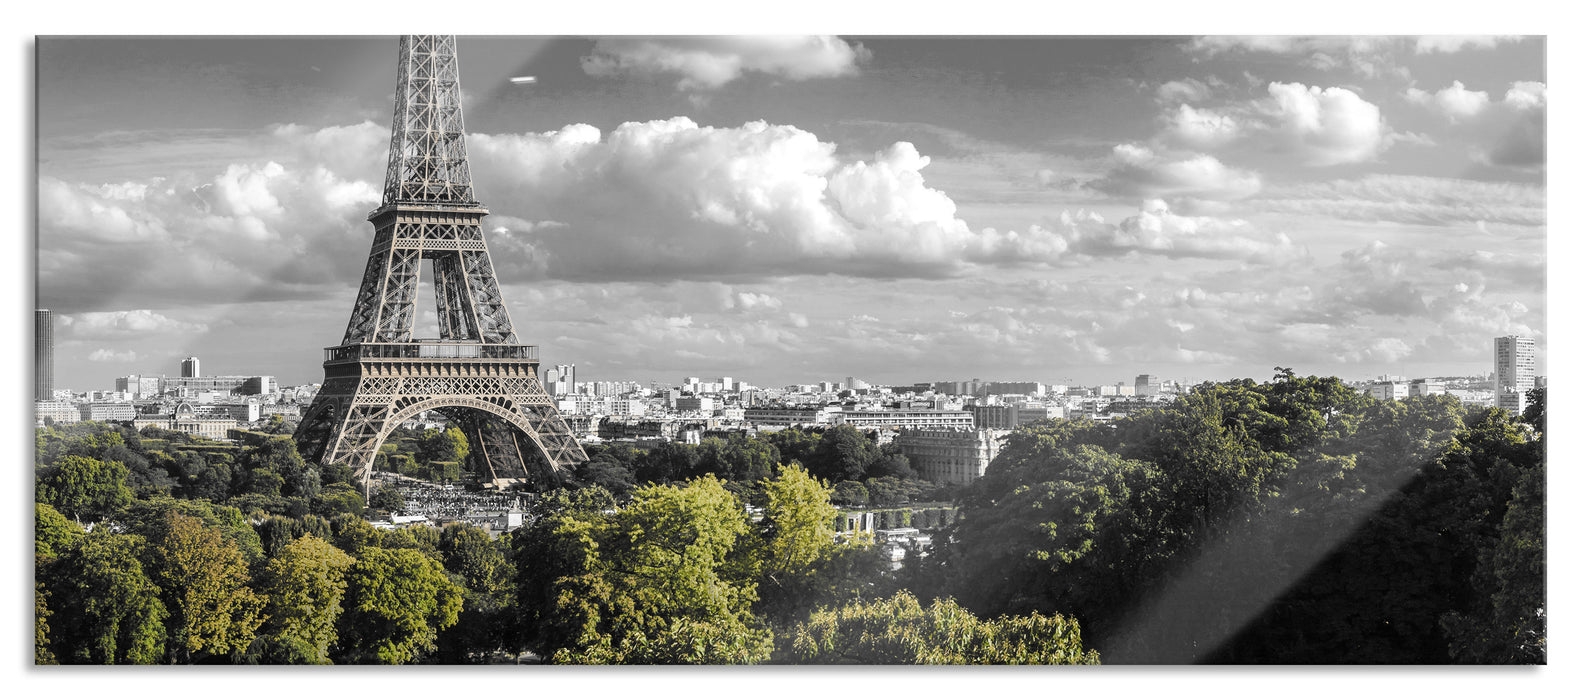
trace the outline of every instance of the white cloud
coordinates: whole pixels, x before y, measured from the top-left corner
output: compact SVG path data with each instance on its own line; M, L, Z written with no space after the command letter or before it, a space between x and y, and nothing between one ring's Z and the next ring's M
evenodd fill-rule
M1546 83L1534 81L1515 81L1506 93L1503 101L1504 105L1520 110L1546 107L1547 97Z
M1163 200L1150 200L1144 203L1140 211L1115 225L1104 224L1101 219L1063 214L1054 230L1070 253L1095 257L1115 257L1136 254L1149 254L1173 258L1190 257L1270 262L1282 262L1299 258L1302 254L1284 233L1270 234L1260 231L1247 221L1203 216L1186 216L1175 214Z
M1371 161L1385 144L1386 128L1378 108L1348 89L1337 87L1323 88L1295 83L1271 82L1268 87L1269 98L1261 103L1261 110L1274 121L1274 129L1285 147L1299 154L1308 165L1322 166Z
M1163 104L1173 104L1197 102L1207 99L1211 94L1210 86L1204 82L1190 77L1180 80L1168 81L1158 86L1155 95L1155 100Z
M91 312L62 315L57 318L63 336L75 339L106 339L188 335L208 332L207 324L177 320L148 309L102 312Z
M589 75L606 76L625 74L666 74L681 75L676 87L683 90L713 90L738 79L746 72L756 72L791 80L852 75L871 55L868 49L831 36L739 36L735 37L621 37L599 39L592 54L582 59L582 67Z
M1489 105L1489 96L1487 92L1467 90L1460 80L1455 80L1451 86L1434 93L1430 93L1414 87L1408 89L1405 96L1408 100L1419 104L1435 106L1447 118L1454 121L1475 117Z
M1189 148L1200 150L1208 150L1222 146L1234 140L1240 135L1241 127L1234 117L1208 109L1197 109L1187 104L1181 104L1172 112L1167 113L1165 117L1167 123L1165 136L1174 142Z
M1178 198L1185 197L1216 200L1236 200L1255 194L1261 187L1261 180L1256 173L1227 167L1213 156L1202 154L1173 158L1158 154L1148 147L1136 144L1121 144L1112 150L1109 170L1104 177L1088 184L1093 188L1110 195L1137 198Z

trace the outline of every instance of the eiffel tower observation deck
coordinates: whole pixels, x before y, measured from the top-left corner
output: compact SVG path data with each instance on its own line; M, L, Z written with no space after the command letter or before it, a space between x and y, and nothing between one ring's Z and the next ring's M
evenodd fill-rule
M354 468L366 484L381 445L395 427L425 411L437 411L469 438L468 468L484 483L549 487L587 457L539 381L537 347L520 343L500 290L483 233L482 220L489 212L475 199L465 145L456 44L454 36L404 36L400 41L395 108L382 204L367 217L375 229L371 250L342 343L324 350L325 381L295 434L304 458L321 464L342 463ZM413 337L422 261L431 260L439 338Z

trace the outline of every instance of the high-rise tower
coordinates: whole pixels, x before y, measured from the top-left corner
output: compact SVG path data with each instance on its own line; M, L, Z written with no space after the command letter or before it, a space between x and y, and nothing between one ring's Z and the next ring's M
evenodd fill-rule
M525 483L547 486L587 457L539 382L537 346L520 345L497 282L481 227L487 212L474 198L465 145L455 37L451 36L404 36L400 42L396 100L382 205L368 215L375 231L372 248L342 344L326 349L325 381L295 434L305 459L325 464L344 462L366 480L380 446L393 428L424 411L438 411L467 435L470 444L469 467L494 485ZM438 339L413 338L414 308L423 260L431 260L439 324Z
M194 356L183 359L181 363L181 376L184 378L194 378L202 376L200 370L200 362L198 358Z
M53 376L53 316L51 311L46 309L36 309L35 352L35 400L52 400L54 387Z
M1495 337L1496 362L1495 393L1496 405L1519 415L1526 407L1526 392L1535 387L1535 343L1533 338L1522 336Z

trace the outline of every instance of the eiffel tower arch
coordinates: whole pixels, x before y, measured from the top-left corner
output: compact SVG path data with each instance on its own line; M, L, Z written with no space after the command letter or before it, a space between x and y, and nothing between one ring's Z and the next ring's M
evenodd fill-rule
M500 291L481 225L488 212L474 197L465 146L455 37L451 36L403 36L400 41L397 87L388 163L381 206L369 214L375 237L342 344L325 349L325 380L294 435L305 459L322 464L345 463L366 483L381 444L395 427L424 411L438 411L467 435L470 444L469 467L493 485L552 485L587 456L539 381L537 346L520 344ZM413 338L422 261L431 260L439 338Z

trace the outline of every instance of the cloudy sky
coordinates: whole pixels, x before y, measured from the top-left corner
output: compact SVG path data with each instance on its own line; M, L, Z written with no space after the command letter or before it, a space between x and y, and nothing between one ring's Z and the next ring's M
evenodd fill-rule
M885 384L972 378L1108 384L1146 372L1184 381L1271 376L1276 365L1347 378L1489 373L1495 335L1535 335L1546 374L1546 43L1541 37L1203 37L955 38L819 36L686 39L461 36L459 46L469 153L496 269L519 334L548 364L577 363L580 379L679 380L727 375L764 386L858 377ZM366 214L379 204L395 79L395 38L42 38L37 41L38 305L57 311L56 386L85 391L132 373L178 373L181 357L199 355L206 374L275 374L285 385L320 381L322 348L341 340L372 237Z

